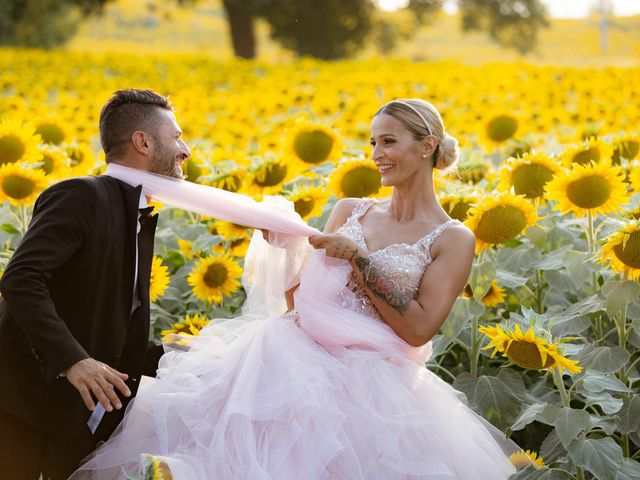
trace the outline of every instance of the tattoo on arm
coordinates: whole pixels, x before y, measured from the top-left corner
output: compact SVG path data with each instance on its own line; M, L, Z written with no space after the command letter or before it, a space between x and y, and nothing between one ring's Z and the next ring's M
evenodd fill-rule
M404 313L409 307L411 299L400 287L396 282L388 278L381 269L372 264L371 259L358 256L355 259L355 263L363 278L366 286L377 296L385 300L388 304L399 312Z

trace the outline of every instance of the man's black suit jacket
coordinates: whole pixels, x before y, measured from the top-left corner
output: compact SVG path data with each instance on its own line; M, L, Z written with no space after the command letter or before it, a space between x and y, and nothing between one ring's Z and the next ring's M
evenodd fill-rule
M36 203L29 229L10 261L0 281L1 302L0 325L0 409L55 437L91 449L97 441L108 437L121 418L123 410L106 414L95 436L91 435L86 423L90 415L76 389L65 378L57 378L60 373L78 361L88 357L101 361L129 375L128 385L135 393L142 373L154 374L161 348L149 349L149 282L156 217L152 217L142 227L139 242L139 308L131 315L134 286L136 234L141 186L134 187L109 176L75 178L59 182L42 193ZM149 368L145 372L145 359Z

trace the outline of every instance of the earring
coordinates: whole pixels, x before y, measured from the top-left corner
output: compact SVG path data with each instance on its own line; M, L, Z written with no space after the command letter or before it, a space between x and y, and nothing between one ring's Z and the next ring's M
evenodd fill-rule
M425 159L426 159L426 154L422 154L422 158Z

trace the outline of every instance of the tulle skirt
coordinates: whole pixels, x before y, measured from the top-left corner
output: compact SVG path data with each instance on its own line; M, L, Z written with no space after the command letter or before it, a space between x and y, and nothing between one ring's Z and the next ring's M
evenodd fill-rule
M162 357L157 379L131 402L124 420L110 439L88 458L71 479L118 479L138 474L141 453L162 456L176 480L365 479L500 480L515 472L506 455L517 446L501 438L502 434L468 408L458 392L422 366L426 351L407 346L381 321L361 315L335 301L336 290L343 289L346 271L318 260L312 279L304 278L295 300L299 318L289 315L268 315L222 321L202 332L187 352L171 351Z

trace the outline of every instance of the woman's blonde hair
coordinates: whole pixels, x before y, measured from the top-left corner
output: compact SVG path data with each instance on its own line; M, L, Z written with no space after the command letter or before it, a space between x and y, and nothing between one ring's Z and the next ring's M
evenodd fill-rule
M441 116L437 109L430 103L420 99L398 99L389 102L381 107L375 115L384 114L389 115L403 123L412 134L415 140L419 141L432 134L439 141L433 154L433 168L447 169L453 166L459 158L459 150L458 141L446 133Z

